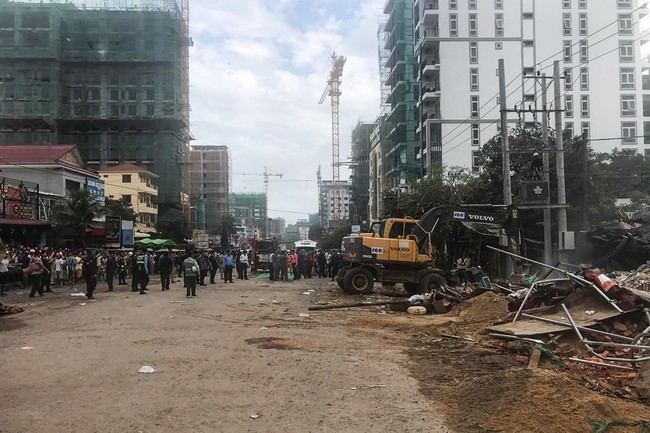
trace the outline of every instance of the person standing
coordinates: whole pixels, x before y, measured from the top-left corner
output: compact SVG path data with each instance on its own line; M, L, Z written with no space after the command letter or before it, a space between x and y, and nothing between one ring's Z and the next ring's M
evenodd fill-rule
M31 291L29 297L32 298L36 296L34 295L38 292L39 296L44 296L44 293L42 285L42 279L44 271L43 263L38 252L33 249L29 251L31 258L28 266L32 264L39 266L39 270L32 272L29 276L29 280L31 284Z
M62 285L63 277L63 271L65 264L65 262L62 257L62 253L58 252L56 258L54 261L54 274L55 286L59 287Z
M268 256L268 260L267 265L269 272L269 280L274 282L275 278L274 262L275 258L275 253L273 250Z
M286 251L282 250L279 254L280 259L279 262L279 277L280 281L288 281L288 276L287 272L288 268Z
M96 258L91 251L87 251L82 262L82 274L86 284L86 296L89 300L94 299L93 295L97 284L97 271L98 271Z
M318 272L318 277L321 278L325 278L327 277L326 272L326 257L324 251L320 250L317 256Z
M248 280L248 274L247 274L249 263L247 250L243 250L240 255L239 258L239 262L241 265L241 270L242 276L244 280Z
M4 245L1 252L0 250L0 257L1 255L0 264L0 274L4 273L9 271L8 266L9 266L8 253L4 247ZM5 285L4 283L0 283L0 296L4 296L6 295L5 290Z
M211 252L208 258L210 266L210 282L211 284L215 284L215 278L217 271L219 268L219 262L217 253L215 251L211 251Z
M108 287L108 291L113 291L114 288L113 283L115 273L117 270L117 261L115 255L113 251L109 251L106 259L105 266L105 276Z
M234 263L234 258L231 251L227 251L226 255L224 257L224 282L228 283L233 283L233 277L232 279Z
M333 251L330 258L331 262L331 281L335 281L334 280L339 271L341 263L341 258L337 251Z
M126 285L126 276L127 272L126 261L125 257L123 253L120 253L119 257L117 258L118 274L118 284L121 285Z
M52 263L48 254L44 252L41 257L44 269L48 271L42 274L42 285L44 289L44 292L53 293L51 286L51 273Z
M298 270L298 256L296 252L295 251L291 251L291 266L293 274L293 277L294 281L300 279L300 276Z
M186 288L186 294L187 298L196 297L196 292L197 276L199 275L200 269L199 264L195 258L194 259L188 250L187 257L183 262L184 281ZM198 256L198 251L194 251L194 256Z
M137 273L140 287L139 292L141 295L146 294L147 286L149 279L149 267L148 258L144 251L137 250L136 257Z
M209 264L207 259L204 253L195 252L198 253L196 260L199 266L199 282L200 286L205 286L205 279L208 273L209 269Z
M129 253L129 262L131 270L132 278L132 292L139 292L139 280L140 278L138 269L137 258L137 248L134 248L134 251Z
M158 267L161 279L162 291L170 290L170 284L173 265L172 261L169 255L169 252L165 251L160 258L158 262Z

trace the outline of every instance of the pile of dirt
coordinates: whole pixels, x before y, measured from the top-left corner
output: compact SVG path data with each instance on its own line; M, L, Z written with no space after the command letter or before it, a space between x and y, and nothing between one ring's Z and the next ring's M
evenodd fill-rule
M592 428L586 419L610 420L618 418L630 421L650 419L650 408L641 404L606 396L590 390L577 380L563 372L543 369L530 370L515 361L512 355L489 350L476 345L459 342L443 341L435 344L414 348L409 351L410 367L413 376L419 380L421 391L447 414L449 425L465 433L499 432L503 433L592 432ZM638 431L631 427L614 427L608 433L629 433Z
M508 313L508 301L503 297L492 292L486 292L476 297L471 298L455 307L451 312L446 315L459 318L455 322L460 328L469 328L478 330L501 321Z

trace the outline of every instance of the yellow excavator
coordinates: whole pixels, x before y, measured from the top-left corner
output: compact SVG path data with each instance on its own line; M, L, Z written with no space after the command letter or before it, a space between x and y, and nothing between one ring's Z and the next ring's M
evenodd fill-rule
M428 211L418 220L411 218L390 218L373 224L369 233L352 234L343 238L341 248L341 255L344 265L334 279L344 291L354 294L366 294L372 292L375 281L389 284L402 283L409 294L426 293L438 290L441 286L446 285L448 272L435 266L436 251L432 243L431 235L437 229L448 223L457 222L469 225L479 225L484 228L507 231L507 227L515 227L518 219L517 209L513 208L502 214L493 214L466 208L445 206L434 208Z

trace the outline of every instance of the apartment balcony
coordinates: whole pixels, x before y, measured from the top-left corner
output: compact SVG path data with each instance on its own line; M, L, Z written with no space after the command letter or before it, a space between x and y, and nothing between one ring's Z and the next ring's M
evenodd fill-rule
M424 49L429 48L434 46L436 42L439 42L440 38L440 31L438 25L433 26L435 27L430 28L426 28L420 37L415 46L421 48L419 49Z
M424 11L421 22L423 25L432 26L434 25L437 26L439 17L439 13L438 13L440 5L439 4L439 0L427 0L424 4Z
M441 94L440 89L438 85L433 85L431 86L423 87L421 92L421 96L420 101L422 103L432 102L436 102L440 100Z
M421 118L421 125L425 124L428 120L439 120L442 118L440 110L436 109L426 109L428 110L423 110Z
M383 13L387 15L391 13L396 4L397 0L386 0L385 4L384 5Z

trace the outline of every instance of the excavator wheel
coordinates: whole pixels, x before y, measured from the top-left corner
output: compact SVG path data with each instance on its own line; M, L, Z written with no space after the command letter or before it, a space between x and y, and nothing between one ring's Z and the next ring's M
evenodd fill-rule
M405 289L408 295L412 296L413 295L419 294L421 293L419 284L417 283L403 283Z
M419 293L430 293L439 290L442 286L446 285L446 280L442 276L435 273L429 273L423 277L419 284Z
M349 266L345 266L340 269L335 277L335 280L339 287L344 290L344 279L345 275L349 269Z
M344 277L344 290L349 293L354 294L368 294L372 292L374 285L374 279L371 273L367 270L361 267L355 267L349 270L348 270Z

